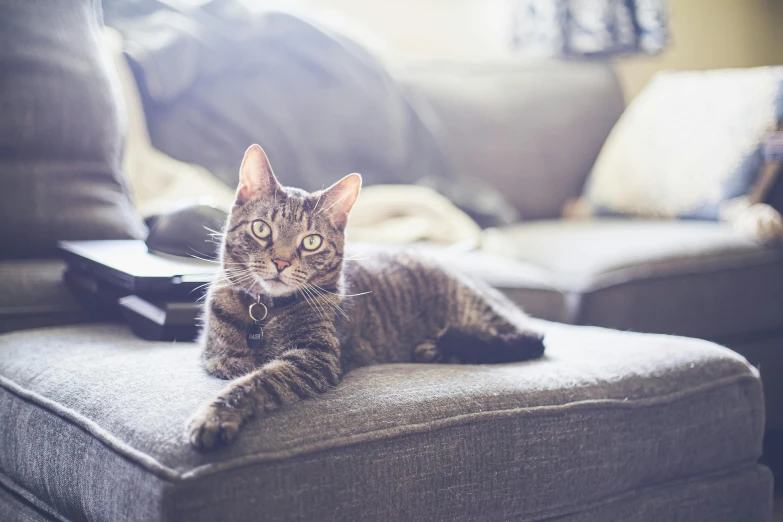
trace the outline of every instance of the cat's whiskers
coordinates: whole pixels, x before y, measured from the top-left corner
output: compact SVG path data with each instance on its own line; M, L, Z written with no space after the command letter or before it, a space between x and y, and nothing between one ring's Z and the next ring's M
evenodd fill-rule
M312 212L315 212L316 208L317 209L321 199L323 195L323 191L319 196L319 197L313 209L312 208Z
M303 286L312 297L313 299L323 311L325 317L329 317L327 311L324 307L320 299L321 295L304 280L302 282Z
M366 257L362 257L367 253L365 252L360 252L353 255L349 256L342 255L337 257L341 257L343 261L348 261L363 260L367 259Z
M314 304L308 296L303 287L297 284L296 287L313 311L317 313L322 320L325 320L320 310L317 309Z
M324 320L328 320L328 315L327 311L323 306L318 297L307 284L308 283L303 283L303 288L310 296L312 300L321 311L322 313L320 314Z
M241 273L231 274L225 274L227 280L232 284L228 286L236 286L244 288L248 282L255 281L255 272L246 271Z
M323 297L325 302L337 311L341 313L346 319L350 321L350 319L344 310L338 304L334 302L335 299L318 289L321 287L317 288L311 284L305 283L310 290L320 297Z
M348 193L345 193L339 198L331 205L330 206L325 208L318 212L314 213L314 216L319 214L325 211L327 211L334 207L336 205L346 197L348 196Z
M194 293L210 285L214 285L216 281L211 281L206 283L205 283L198 286L190 291L190 293Z
M243 276L248 275L255 274L255 271L249 269L243 268L224 269L222 270L222 274L229 276Z
M324 292L340 297L344 298L355 297L365 295L372 293L372 291L368 291L360 293L354 294L343 294L335 293L325 289L314 283L310 283L316 287L323 292Z
M203 261L216 264L221 264L220 260L216 258L214 259L205 258L194 254L188 254L189 257ZM198 251L197 251L191 247L190 247L193 251L198 253Z
M226 236L224 232L214 230L206 226L204 226L204 230L205 229L211 233L210 235L214 236L218 236L222 237Z

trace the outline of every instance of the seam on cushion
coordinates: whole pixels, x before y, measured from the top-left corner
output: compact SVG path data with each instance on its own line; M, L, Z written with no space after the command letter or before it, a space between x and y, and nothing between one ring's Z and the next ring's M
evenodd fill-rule
M760 383L759 379L752 374L725 378L707 384L661 396L634 400L600 399L577 401L559 405L513 408L460 414L432 421L370 431L286 450L262 454L247 455L226 461L198 466L189 471L182 473L181 477L184 481L235 468L265 462L272 462L331 449L347 447L361 443L431 431L467 424L475 424L486 419L501 419L527 415L536 416L558 415L572 411L611 409L628 410L668 404L720 388L726 388L743 381Z
M52 306L42 305L14 306L8 307L0 307L0 314L6 316L23 315L43 313L62 312L72 312L83 313L86 311L77 304L76 306L68 306L50 305Z
M55 518L64 522L71 522L69 519L61 515L53 508L26 489L19 485L4 473L0 472L0 485L4 487L8 490L16 494L32 505L37 509Z
M648 397L632 400L608 399L597 399L578 401L557 405L512 408L460 414L423 423L409 424L330 439L325 441L274 452L251 454L220 462L201 465L184 472L180 472L163 464L153 457L131 446L100 426L96 422L37 393L23 388L4 376L0 376L0 385L15 395L49 410L61 418L81 427L109 448L132 460L142 467L171 481L187 481L231 469L264 462L272 462L331 449L347 447L361 443L425 432L466 424L473 424L486 419L498 419L529 415L557 415L573 411L611 408L625 410L668 404L720 388L727 388L735 384L754 383L761 388L761 382L752 368L748 368L750 373L731 376L661 396Z
M492 419L513 417L520 415L536 415L559 414L573 410L605 409L607 405L619 409L633 409L672 403L699 394L746 381L761 384L755 372L749 374L735 375L665 395L632 400L608 399L598 399L578 401L557 405L512 408L460 414L428 422L398 426L369 431L275 452L252 454L221 462L202 465L185 472L179 472L161 463L151 456L125 443L90 419L36 393L23 388L0 375L0 385L21 397L48 409L62 418L82 427L110 448L132 459L136 459L138 464L169 479L178 480L188 480L234 468L262 462L271 462L330 449L344 447L385 438L402 436L465 424L471 424L486 418Z
M50 411L62 419L69 421L85 430L106 446L124 456L136 461L136 463L151 471L159 473L164 477L170 479L179 479L181 474L159 462L153 457L132 447L103 428L94 421L35 392L25 389L3 376L0 376L0 385L17 396Z
M783 264L783 257L777 254L769 253L761 254L745 254L733 255L731 260L726 258L729 256L713 256L702 259L698 259L698 263L692 261L684 265L666 267L666 264L676 260L663 261L660 266L648 265L643 275L634 274L639 271L639 266L623 267L592 276L593 281L587 284L575 285L574 291L585 294L610 287L644 281L673 278L682 276L699 275L725 271L745 270L750 267L756 267L766 265L778 265ZM711 263L706 265L702 263Z

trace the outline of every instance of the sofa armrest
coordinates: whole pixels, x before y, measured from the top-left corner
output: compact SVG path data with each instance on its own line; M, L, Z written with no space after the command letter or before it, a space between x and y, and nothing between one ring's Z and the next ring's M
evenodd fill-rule
M565 200L578 195L606 137L624 108L623 95L614 71L609 63L533 62L510 58L489 62L434 62L411 64L399 68L396 74L414 103L431 117L433 126L440 128L441 140L458 174L483 180L504 193L526 219L559 217Z

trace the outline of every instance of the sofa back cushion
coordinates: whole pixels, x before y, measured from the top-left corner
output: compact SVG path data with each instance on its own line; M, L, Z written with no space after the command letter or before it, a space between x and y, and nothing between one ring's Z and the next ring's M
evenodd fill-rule
M519 211L523 219L558 218L565 201L579 194L605 140L624 108L623 94L614 71L608 62L529 61L511 58L477 62L440 62L419 64L402 69L398 74L414 99L432 108L430 117L439 124L441 141L459 176L482 180L502 192Z
M100 33L101 25L100 2L92 0L7 0L0 11L0 141L0 241L2 258L39 256L52 253L59 239L123 239L144 237L145 227L133 209L120 168L123 115L118 111L117 83L101 45Z

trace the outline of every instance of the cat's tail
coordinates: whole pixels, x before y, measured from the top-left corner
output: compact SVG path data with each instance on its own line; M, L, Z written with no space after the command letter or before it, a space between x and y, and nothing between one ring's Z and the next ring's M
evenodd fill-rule
M534 331L524 330L518 330L511 333L494 334L483 331L474 331L462 328L450 326L443 330L436 341L436 346L443 359L468 364L488 364L516 362L539 358L543 355L545 348L543 334Z

